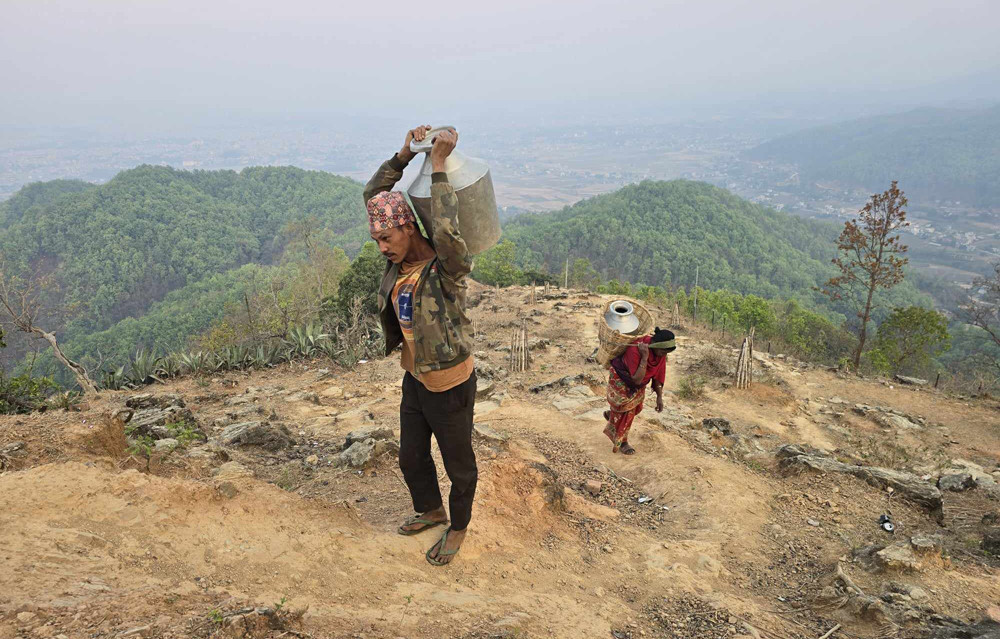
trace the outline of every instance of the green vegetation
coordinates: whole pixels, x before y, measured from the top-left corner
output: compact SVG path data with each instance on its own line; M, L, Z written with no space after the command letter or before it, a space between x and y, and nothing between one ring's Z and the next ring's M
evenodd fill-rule
M179 446L185 447L194 442L199 441L203 441L207 438L196 429L195 425L189 423L184 420L179 422L173 422L165 424L170 436L178 441Z
M695 401L700 399L704 396L706 380L699 376L684 376L678 380L678 389L675 394L679 399L686 400Z
M504 234L520 250L518 266L562 274L567 257L571 257L570 275L571 285L591 285L597 278L660 286L668 284L694 286L698 269L698 284L709 289L729 289L766 298L800 296L818 301L819 296L812 290L831 274L830 260L835 252L836 227L791 216L750 203L726 191L703 183L680 180L665 182L646 182L586 200L557 212L519 217L508 224Z
M317 262L337 268L333 244L352 255L359 251L367 235L361 185L351 180L325 173L286 167L260 167L234 171L179 171L165 167L143 166L123 172L103 186L63 181L29 185L0 205L0 251L11 270L47 277L43 296L45 329L57 332L68 353L120 365L125 355L141 347L177 348L217 320L222 307L238 302L251 274L281 268L286 284L297 279L297 270L314 269ZM7 358L20 359L28 351L27 339L11 345ZM346 254L340 253L340 266L346 269ZM44 372L53 372L43 360Z
M34 377L29 374L20 375L15 377L8 377L0 370L0 414L23 414L32 412L46 406L46 397L58 387L47 377Z
M515 245L509 240L502 241L476 258L472 277L478 281L487 284L505 287L519 282L521 278L521 273L515 265Z
M944 316L934 310L910 306L912 307L894 309L887 319L879 326L874 347L867 355L876 369L884 372L926 375L933 371L932 361L950 348L951 342L947 322Z
M143 167L123 173L103 187L62 182L31 185L0 206L11 225L0 240L0 251L10 263L50 274L43 302L61 313L46 316L46 329L57 331L68 355L98 373L105 369L107 386L142 383L152 371L154 358L132 357L133 352L177 351L195 343L217 350L241 341L260 341L265 336L278 337L318 316L321 299L335 300L339 278L350 265L342 248L356 252L366 234L360 184L336 176L290 168L188 173L159 167ZM42 354L34 369L67 381L50 354ZM7 358L15 360L27 352L28 340L21 338ZM157 363L169 377L179 362L169 358ZM263 262L229 268L235 262ZM85 223L69 223L73 213ZM124 366L130 359L140 366Z
M807 130L784 136L760 145L747 153L749 159L796 163L804 182L833 181L874 191L881 189L892 180L899 180L911 198L918 198L923 201L955 201L982 206L994 206L1000 194L1000 105L981 110L921 109L903 113L866 118Z
M360 185L335 176L289 168L190 173L146 165L123 173L104 186L65 182L31 185L0 206L0 251L14 266L46 276L39 323L57 332L67 356L84 364L105 388L129 388L180 375L209 376L221 371L271 367L296 357L326 358L345 367L382 352L376 296L386 262L367 237ZM835 272L829 262L836 252L837 228L761 208L705 183L648 181L553 213L520 217L508 224L504 241L477 258L473 276L486 284L562 283L568 258L570 286L637 298L669 309L676 302L685 315L730 336L754 326L760 339L775 340L782 350L815 361L835 363L857 343L844 329L851 311L832 302L815 289ZM0 412L24 412L44 406L56 383L72 383L47 351L29 359L24 336L0 335L12 344L4 352L8 362L22 362L17 376L0 376ZM907 281L880 296L873 323L883 324L892 309L931 306ZM962 332L952 352L929 351L930 360L950 361L955 351L972 350L975 336ZM696 266L700 288L694 288Z

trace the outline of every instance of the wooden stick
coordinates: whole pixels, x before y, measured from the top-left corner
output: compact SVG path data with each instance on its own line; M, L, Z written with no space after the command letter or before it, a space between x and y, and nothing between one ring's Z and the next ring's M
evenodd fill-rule
M864 593L843 570L841 565L838 561L836 572L836 578L840 579L847 587L856 591L859 595L864 596Z
M828 639L835 632L841 628L841 624L838 623L826 633L820 637L818 638L821 639Z

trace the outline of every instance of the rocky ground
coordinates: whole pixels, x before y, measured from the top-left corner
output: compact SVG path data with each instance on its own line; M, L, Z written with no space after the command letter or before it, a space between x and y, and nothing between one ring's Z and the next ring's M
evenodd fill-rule
M728 382L737 351L701 329L678 327L680 349L669 360L666 411L644 410L633 430L634 457L613 454L602 429L604 371L592 361L601 297L580 293L528 302L525 289L476 293L478 391L475 444L480 462L479 493L467 543L451 567L433 568L422 556L440 533L403 537L394 532L411 507L396 461L401 371L396 358L364 363L347 372L316 362L204 379L186 378L132 392L108 392L77 411L0 417L0 637L422 637L695 638L999 637L1000 631L1000 407L995 400L949 397L919 384L854 379L777 354L757 354L757 381L750 391L735 391ZM527 317L533 360L528 373L508 374L505 350L521 317ZM704 379L703 393L677 397L682 378Z

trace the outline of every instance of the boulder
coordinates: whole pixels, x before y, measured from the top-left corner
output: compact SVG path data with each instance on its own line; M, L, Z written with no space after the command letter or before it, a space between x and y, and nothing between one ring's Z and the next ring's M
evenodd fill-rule
M1000 556L1000 527L989 528L983 535L983 538L981 544L981 548L988 553L996 556Z
M652 423L658 424L664 428L674 430L685 428L692 423L692 417L669 405L665 405L664 410L659 413L654 411L644 410L642 415L645 420Z
M879 425L885 428L892 429L919 429L920 426L904 416L894 413L877 411L870 413L870 417Z
M192 427L198 432L203 435L202 431L197 427L197 423L192 412L183 406L183 402L162 407L156 407L144 409L137 409L128 423L127 429L132 437L147 436L153 439L161 439L173 437L166 424L184 423Z
M483 424L475 424L474 426L473 435L478 438L487 442L500 444L504 443L508 440L507 436L497 431L490 427Z
M477 377L476 392L476 397L480 399L488 397L493 391L495 387L495 383L491 380Z
M896 381L902 384L918 386L925 386L928 384L928 380L912 377L905 376L897 374L893 377Z
M252 389L248 388L246 394L237 395L227 398L223 403L224 406L235 406L252 403L256 398L248 392Z
M938 485L939 489L954 492L961 492L976 487L976 483L971 474L965 473L956 473L941 476L938 481Z
M705 429L709 431L717 431L723 435L731 435L731 426L729 421L723 418L717 417L709 418L703 419L702 424Z
M394 439L394 434L392 429L388 427L370 426L348 432L342 451L350 448L354 443L368 439L381 440Z
M226 446L237 446L242 445L259 446L267 450L273 451L288 447L295 444L287 427L283 425L257 421L248 421L226 427L218 437L219 444Z
M910 544L902 541L897 541L874 554L877 563L884 570L889 571L912 572L921 569L920 563Z
M340 454L338 459L339 465L348 466L354 468L363 468L372 462L375 456L376 440L372 439L367 439L355 442Z
M583 487L585 491L594 496L599 495L601 491L603 486L602 482L597 480L591 479L585 482Z
M599 423L606 422L604 414L607 409L603 407L599 407L577 416L577 419L587 421Z
M529 390L533 393L538 393L555 388L560 386L567 387L575 383L583 382L585 378L584 374L581 373L573 376L567 376L533 386Z
M912 547L917 554L925 556L934 555L940 556L943 547L943 543L941 538L937 536L919 535L915 535L910 538L910 543Z
M170 438L163 438L154 442L154 452L169 453L176 449L179 445L178 439Z

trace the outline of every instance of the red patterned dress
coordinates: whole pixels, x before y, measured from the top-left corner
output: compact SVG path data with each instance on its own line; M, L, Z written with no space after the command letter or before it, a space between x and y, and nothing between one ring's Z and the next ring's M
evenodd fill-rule
M661 385L665 384L666 357L660 357L650 350L647 361L646 373L637 390L632 390L627 382L623 381L614 368L610 368L607 393L607 398L610 408L608 422L604 432L614 444L614 452L618 452L621 447L627 443L628 434L634 419L642 410L647 386L654 379ZM633 375L638 369L641 358L637 348L630 345L622 356L625 366ZM635 341L648 344L652 341L650 335Z

